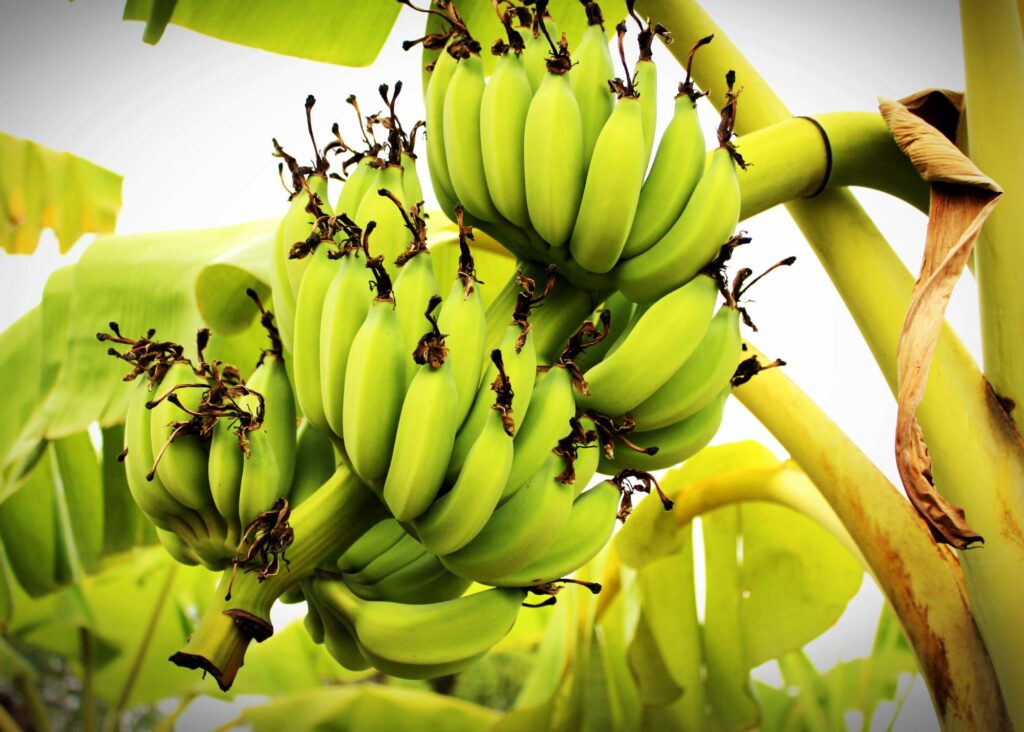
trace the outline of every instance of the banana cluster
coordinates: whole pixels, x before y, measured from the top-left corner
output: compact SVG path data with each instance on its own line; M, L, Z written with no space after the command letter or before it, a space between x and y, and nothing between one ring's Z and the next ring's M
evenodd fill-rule
M588 26L573 54L540 2L536 11L509 3L500 14L509 41L496 41L491 50L498 57L489 79L485 79L479 46L455 11L449 9L449 42L432 68L426 94L429 169L441 207L450 215L457 201L464 207L468 221L506 244L520 258L553 264L578 287L601 290L620 289L634 302L651 303L690 280L714 259L736 227L740 210L736 166L744 163L730 142L735 108L730 79L730 98L718 136L721 144L705 166L705 142L696 113L697 94L689 77L680 85L673 115L655 151L657 70L651 54L653 39L667 30L645 24L629 9L639 28L639 60L630 72L624 48L625 21L617 26L616 40L626 80L617 77L600 10L595 2L585 1Z
M199 331L196 363L185 357L181 345L154 341L152 332L137 342L122 336L113 323L114 333L103 338L131 346L123 352L111 352L134 365L133 377L139 377L126 415L123 457L128 486L134 500L155 526L160 543L180 562L220 570L230 566L252 537L246 534L262 515L272 512L280 499L288 499L296 485L296 457L300 447L296 427L296 407L270 313L264 313L264 322L276 344L262 354L254 371L244 380L237 368L203 357L210 331ZM321 449L325 445L311 433L302 440ZM307 474L318 463L311 462Z

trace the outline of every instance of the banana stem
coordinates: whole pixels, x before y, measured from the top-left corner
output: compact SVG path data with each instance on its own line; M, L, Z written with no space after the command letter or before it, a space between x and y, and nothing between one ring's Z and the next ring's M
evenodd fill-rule
M342 463L331 478L295 510L290 519L295 538L285 553L281 571L261 582L257 573L238 571L232 584L231 572L225 573L188 644L170 659L178 665L210 672L223 690L229 689L243 661L246 650L251 640L263 641L271 635L270 609L278 597L314 572L318 565L334 560L370 528L388 515L380 500Z
M734 391L735 396L768 428L817 487L849 533L898 616L917 657L944 730L1010 729L1009 719L989 654L976 626L954 552L934 542L926 526L906 500L867 457L781 369L769 369ZM749 353L761 356L749 343Z
M81 727L85 732L95 732L97 719L94 680L95 663L94 642L91 630L85 626L79 629L80 653L80 658L82 666L82 687L80 695Z
M960 555L972 606L1017 730L1024 730L1024 628L1018 619L1024 607L1024 582L1020 582L1020 569L1024 564L1024 441L969 354L947 323L939 339L929 373L928 388L917 415L932 457L935 482L943 496L964 508L969 524L990 541L982 548ZM786 206L818 257L860 329L894 395L896 391L896 350L914 279L849 191L827 190L818 197L791 201ZM737 130L746 133L790 119L787 109L729 39L694 0L642 0L644 11L673 31L676 42L668 49L678 56L698 38L714 33L716 41L703 49L695 80L711 92L712 103L723 104L721 77L733 68L744 87L742 113L738 116Z
M813 196L825 187L860 186L882 191L903 200L924 213L929 210L929 189L909 160L899 149L879 114L863 112L823 113L814 117L821 130L808 118L791 118L745 135L738 145L746 160L754 164L740 176L742 209L741 220L788 201ZM831 155L831 170L825 144L826 137Z
M1024 322L1024 298L1019 291L1024 278L1024 245L1019 234L1024 227L1024 144L1018 131L1024 111L1024 43L1022 39L1020 9L1015 0L993 0L983 3L961 0L960 5L966 79L967 146L971 159L1003 188L1003 199L987 221L974 252L981 311L981 328L985 373L996 392L1020 405L1024 403L1024 344L1020 337ZM1024 429L1024 409L1018 408L1011 412L1019 430Z

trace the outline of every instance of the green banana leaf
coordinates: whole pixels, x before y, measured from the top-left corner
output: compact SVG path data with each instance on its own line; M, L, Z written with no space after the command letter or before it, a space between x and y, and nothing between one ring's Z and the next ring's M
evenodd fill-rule
M0 132L0 249L13 254L30 254L35 251L43 229L52 229L56 235L61 253L67 252L85 233L104 233L113 231L121 204L121 176L75 155L50 149L36 143Z
M146 21L145 42L156 44L168 23L219 39L276 53L345 66L366 66L373 62L388 36L401 8L395 0L303 0L299 2L280 2L276 0L249 0L242 6L229 0L126 0L123 16L125 20Z

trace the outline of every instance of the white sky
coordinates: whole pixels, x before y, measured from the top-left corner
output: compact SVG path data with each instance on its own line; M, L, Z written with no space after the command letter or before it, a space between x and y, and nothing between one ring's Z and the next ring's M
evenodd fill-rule
M125 175L124 202L117 229L123 233L229 224L281 214L285 205L268 142L273 135L300 157L309 156L301 104L309 92L317 96L316 124L325 142L332 121L352 122L343 98L354 92L370 106L378 84L402 78L407 85L400 108L409 119L421 117L417 52L403 53L400 39L419 36L420 18L406 12L372 70L355 70L278 56L209 39L172 26L156 48L141 44L142 25L120 22L121 0L92 0L75 3L6 0L0 6L0 130L81 155ZM708 1L705 6L796 114L849 110L875 110L877 96L899 97L927 87L964 87L956 0L891 1L779 0L772 2ZM809 248L784 212L776 209L743 224L755 239L739 261L757 271L791 253L799 256L795 267L775 273L757 286L751 310L761 330L754 341L765 351L788 361L787 372L839 423L893 480L897 480L892 451L895 404L856 329ZM0 330L38 302L48 272L80 256L85 240L66 257L57 256L55 239L46 234L36 257L12 257L0 253ZM838 627L811 646L812 657L821 666L868 653L880 600L876 590L862 590ZM916 269L924 236L924 217L882 194L858 194L908 266ZM949 318L974 354L980 351L974 285L968 276L953 296ZM716 442L756 438L784 456L776 442L734 401ZM914 730L935 726L926 695L919 683L897 729ZM672 92L682 73L664 50L659 48L662 124L670 115ZM706 129L710 140L715 119L709 114Z

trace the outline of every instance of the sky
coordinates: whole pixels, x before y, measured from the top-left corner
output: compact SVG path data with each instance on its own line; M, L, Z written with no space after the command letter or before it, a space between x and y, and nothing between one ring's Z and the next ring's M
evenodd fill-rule
M403 79L406 85L400 108L408 119L422 117L417 52L402 52L400 40L419 36L421 18L405 11L376 64L368 69L347 69L231 45L170 26L158 47L141 43L142 24L122 22L119 0L91 0L74 3L6 0L0 6L0 130L80 155L124 175L124 197L118 233L217 226L282 215L286 204L271 155L270 137L306 154L303 102L308 93L317 97L316 124L326 134L331 122L352 123L345 96L376 99L377 84ZM849 110L875 111L878 96L898 98L928 87L964 88L956 1L833 0L709 1L704 5L796 115ZM788 372L896 483L893 453L895 404L862 339L813 254L783 210L777 208L743 223L754 240L738 261L758 271L790 254L798 256L796 266L772 274L756 287L750 307L761 331L752 339L767 355L785 358ZM68 255L59 256L53 236L46 234L35 257L0 256L0 330L38 303L48 272L77 258L89 243L84 239ZM811 656L821 667L868 653L881 598L868 580L839 625L811 646ZM925 217L881 193L856 192L907 266L917 270L924 240ZM981 353L975 290L969 273L955 290L948 318L976 358ZM784 458L785 452L741 405L732 400L716 443L755 438ZM660 122L670 118L674 86L683 76L670 55L658 47ZM917 684L897 730L929 729L935 726L926 692ZM705 130L710 141L716 120L712 110L704 108Z

